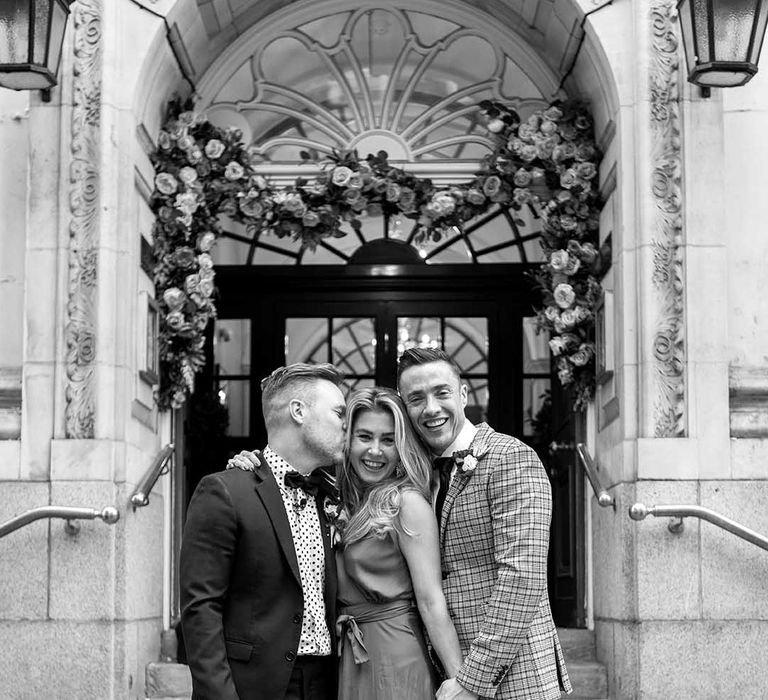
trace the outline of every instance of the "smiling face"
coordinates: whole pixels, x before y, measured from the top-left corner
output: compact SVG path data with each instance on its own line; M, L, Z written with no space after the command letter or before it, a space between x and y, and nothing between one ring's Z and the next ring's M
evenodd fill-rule
M368 485L374 485L391 477L398 462L398 453L395 444L395 428L393 416L387 411L362 409L354 416L349 447L349 463L362 483Z
M467 386L463 385L453 369L447 362L436 361L410 367L402 372L399 381L399 392L405 403L409 418L417 431L434 455L440 455L455 440L462 428L465 420L464 409L467 403Z

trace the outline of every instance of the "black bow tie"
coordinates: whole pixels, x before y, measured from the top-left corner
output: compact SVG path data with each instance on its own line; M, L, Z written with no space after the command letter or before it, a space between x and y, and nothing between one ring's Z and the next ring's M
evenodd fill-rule
M287 472L284 477L284 483L287 488L299 488L309 495L314 496L319 492L331 496L334 492L334 487L328 476L317 470L306 476L294 471Z

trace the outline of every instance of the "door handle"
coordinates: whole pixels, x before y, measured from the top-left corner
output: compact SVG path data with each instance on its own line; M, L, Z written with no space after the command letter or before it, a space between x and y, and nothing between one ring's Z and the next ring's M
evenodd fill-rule
M571 442L562 442L552 441L549 446L549 451L551 455L560 451L571 451L575 450L575 444Z

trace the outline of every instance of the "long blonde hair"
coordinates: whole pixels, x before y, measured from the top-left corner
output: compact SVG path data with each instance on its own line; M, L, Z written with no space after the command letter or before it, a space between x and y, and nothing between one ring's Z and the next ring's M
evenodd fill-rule
M432 471L430 460L409 421L404 404L394 390L381 386L356 390L347 402L347 430L345 446L345 458L337 474L337 482L343 507L342 532L345 546L361 539L371 532L382 538L388 531L399 529L400 495L403 489L412 488L429 500ZM356 419L362 411L376 411L388 413L393 416L395 444L399 458L399 465L394 474L383 482L368 488L360 479L349 461L349 449Z

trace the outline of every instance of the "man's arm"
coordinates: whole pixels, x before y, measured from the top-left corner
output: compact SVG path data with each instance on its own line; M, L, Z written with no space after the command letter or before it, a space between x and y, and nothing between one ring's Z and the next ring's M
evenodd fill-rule
M222 612L229 585L230 574L236 546L237 523L231 497L222 481L215 476L208 476L200 482L189 505L183 536L180 559L181 621L188 662L192 675L196 694L207 700L239 700L233 681L226 653Z
M505 677L528 634L531 623L539 611L539 605L547 585L547 559L551 513L551 490L545 470L534 451L520 442L498 457L488 487L494 539L494 557L499 568L496 583L488 601L485 618L478 636L471 644L470 651L457 677L460 686L479 695L493 697L497 687Z

